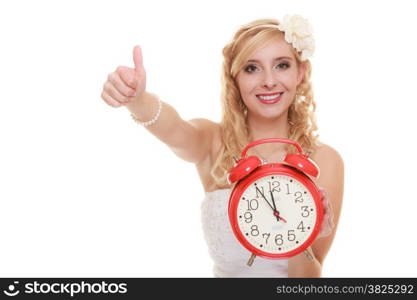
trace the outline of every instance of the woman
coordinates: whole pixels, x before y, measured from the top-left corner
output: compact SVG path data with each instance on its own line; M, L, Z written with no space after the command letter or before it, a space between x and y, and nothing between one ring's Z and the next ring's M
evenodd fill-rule
M281 22L271 19L257 20L241 27L223 50L224 58L222 80L222 119L219 124L206 119L183 120L172 106L160 100L157 96L146 91L146 73L143 66L140 47L136 46L133 53L135 68L119 67L108 78L103 88L102 99L113 107L126 106L135 120L144 126L153 134L170 147L177 156L196 165L202 183L206 192L206 197L202 205L202 219L205 236L214 263L214 276L222 277L320 277L325 257L333 241L340 213L343 194L344 174L343 160L336 150L318 140L316 123L314 115L315 107L310 79L312 66L308 58L314 53L314 42L309 25L306 20L298 16L287 17ZM326 214L320 235L309 249L310 255L300 254L286 260L269 260L260 258L250 267L245 264L250 254L234 237L227 218L227 204L231 189L226 179L227 173L234 164L233 156L238 156L246 145L252 141L271 137L284 137L297 141L317 164L321 170L319 179L313 179L325 192L324 202ZM290 146L282 144L262 144L251 149L252 153L269 162L274 162L286 153L294 151Z

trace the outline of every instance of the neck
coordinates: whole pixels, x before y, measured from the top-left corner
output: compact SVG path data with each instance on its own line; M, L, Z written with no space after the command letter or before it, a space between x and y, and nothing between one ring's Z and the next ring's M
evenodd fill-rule
M289 126L287 118L288 111L275 119L269 119L253 117L249 113L248 118L248 124L250 137L252 141L255 140L266 138L281 137L288 138L289 130Z
M248 114L248 123L250 138L251 141L268 138L274 138L278 137L289 138L289 126L287 118L289 112L287 111L278 117L274 119L268 119L256 117ZM255 147L264 152L280 151L284 151L286 145L278 143L270 143L261 145Z

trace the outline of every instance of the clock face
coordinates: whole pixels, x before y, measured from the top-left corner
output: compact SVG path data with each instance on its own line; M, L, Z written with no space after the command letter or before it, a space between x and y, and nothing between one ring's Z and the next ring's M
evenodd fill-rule
M307 188L301 182L294 178L286 175L269 175L260 178L254 181L244 190L239 199L236 214L238 228L246 241L258 250L276 255L278 257L292 251L294 251L305 243L317 229L316 226L318 211L313 196Z

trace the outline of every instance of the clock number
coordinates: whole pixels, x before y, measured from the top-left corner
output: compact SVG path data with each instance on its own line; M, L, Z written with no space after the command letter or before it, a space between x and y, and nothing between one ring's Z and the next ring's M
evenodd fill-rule
M264 197L264 188L263 186L261 187L262 191L259 189L260 188L256 186L255 188L256 190L256 198L259 198L259 194L261 194L262 197Z
M303 202L302 193L299 191L294 194L296 197L297 195L299 196L295 199L295 203L299 202Z
M290 241L294 241L296 239L296 235L294 234L294 230L288 230L287 237L289 242Z
M269 186L269 191L272 192L277 191L275 192L280 192L281 190L280 186L280 182L278 181L274 181L273 180L272 185L270 181L268 182Z
M286 184L287 188L287 195L290 195L289 184Z
M277 234L275 237L275 241L276 245L281 246L282 246L284 242L282 234Z
M251 235L253 236L257 236L259 235L259 231L257 225L252 225L251 228Z
M247 212L244 213L245 222L248 223L252 222L252 215L251 213L247 211Z
M257 209L259 204L258 203L257 199L254 199L250 200L244 200L247 201L248 207L247 209L248 211L255 210Z
M297 228L298 229L302 231L300 232L305 232L305 228L303 222L304 221L301 221Z
M266 235L266 239L265 244L269 243L268 242L269 236L270 238L270 233L263 233L262 236L264 239Z
M303 206L301 207L302 211L302 217L307 217L311 214L310 213L308 209L308 206Z

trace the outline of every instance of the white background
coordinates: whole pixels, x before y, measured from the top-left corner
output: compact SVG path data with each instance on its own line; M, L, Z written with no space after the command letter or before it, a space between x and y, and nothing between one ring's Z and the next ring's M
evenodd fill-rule
M220 121L220 71L222 60L221 50L239 26L258 18L270 17L282 19L285 14L300 14L313 24L317 49L313 60L313 77L318 123L322 140L339 151L345 162L345 195L338 233L324 265L323 277L380 277L417 276L415 219L417 215L415 135L417 47L415 32L417 23L411 1L177 1L153 1L2 1L0 5L0 144L0 276L107 276L158 277L212 277L212 266L201 228L200 207L205 194L194 166L177 158L167 147L130 119L127 109L107 106L99 96L107 75L121 65L133 66L132 51L134 45L141 44L148 77L148 89L175 107L184 119L200 117Z

